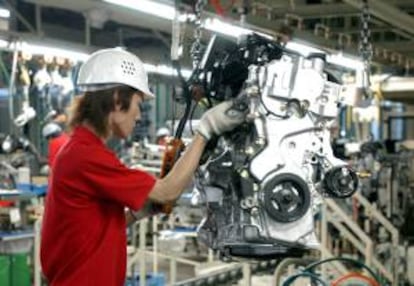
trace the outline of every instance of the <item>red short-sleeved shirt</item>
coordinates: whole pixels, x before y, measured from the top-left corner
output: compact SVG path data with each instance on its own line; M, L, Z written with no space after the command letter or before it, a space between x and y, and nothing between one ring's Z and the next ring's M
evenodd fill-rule
M135 210L141 208L155 182L154 177L142 171L129 169L120 162L113 152L109 150L99 138L87 129L83 127L77 127L69 140L60 151L56 159L47 197L42 227L41 260L43 271L50 285L78 285L111 285L119 286L124 284L126 267L126 228L124 212L125 205Z

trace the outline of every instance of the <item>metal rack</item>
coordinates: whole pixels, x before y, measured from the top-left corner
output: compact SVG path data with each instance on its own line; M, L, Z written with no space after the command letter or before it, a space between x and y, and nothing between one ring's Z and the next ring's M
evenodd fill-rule
M399 277L398 267L399 267L397 254L399 246L399 233L397 229L371 204L358 192L352 197L364 208L364 212L369 215L370 220L379 224L387 230L391 236L391 252L392 256L391 259L392 263L390 268L385 267L380 261L374 249L375 243L363 228L355 222L349 214L332 199L326 199L322 208L321 243L328 250L332 250L331 241L329 241L327 228L329 224L339 231L343 239L350 243L361 254L365 264L370 267L377 270L387 281L393 285L398 285ZM322 251L322 259L329 258L326 252Z

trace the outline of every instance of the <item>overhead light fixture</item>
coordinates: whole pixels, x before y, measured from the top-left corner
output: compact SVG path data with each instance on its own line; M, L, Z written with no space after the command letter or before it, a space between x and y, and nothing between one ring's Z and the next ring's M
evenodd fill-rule
M149 0L140 0L138 4L136 0L102 0L105 2L125 7L149 14L169 20L173 20L175 16L176 12L175 8L172 6ZM204 28L213 32L222 34L233 37L238 37L241 35L253 33L253 32L273 40L273 37L267 34L255 31L229 23L223 21L217 18L207 18L204 22ZM356 70L360 69L363 65L362 61L340 54L336 55L327 55L327 61L333 64ZM326 53L320 49L313 47L308 44L302 43L295 41L291 41L286 44L286 48L299 53L306 57L307 56L312 53ZM179 19L183 21L192 15L187 15L182 16L182 14Z
M17 49L24 52L35 55L43 55L48 56L65 58L70 59L74 61L85 61L89 57L88 53L81 52L60 48L47 46L23 42L17 44Z
M10 12L9 10L4 8L0 8L0 18L10 18Z
M61 57L83 62L88 59L89 55L90 54L73 51L66 50L58 48L53 47L43 46L32 44L23 44L22 47L24 47L24 51L33 54L40 54L50 56ZM176 76L176 72L174 68L169 66L163 65L158 65L148 64L144 63L145 70L149 73L154 73L169 76ZM181 72L184 77L188 78L191 74L191 70L183 69Z
M302 43L295 41L291 41L287 43L285 47L290 50L295 51L302 55L306 57L307 56L313 53L323 53L323 51L319 49L313 47L307 44Z
M360 70L364 69L364 65L362 61L356 57L352 57L348 55L344 55L341 53L337 54L332 54L327 56L327 62L353 70Z
M10 43L8 41L1 39L0 40L0 48L4 48L3 49L8 47Z
M21 51L28 54L37 55L41 55L54 57L58 57L70 59L74 61L84 61L89 57L88 53L74 51L67 49L35 44L36 43L29 43L21 41L16 41L10 42L4 39L0 39L0 48L1 48L13 51L14 50Z
M273 37L267 34L256 31L246 28L229 23L219 20L221 19L215 18L207 18L204 22L204 28L211 31L233 37L238 37L242 35L254 33L260 35L269 39L273 39Z
M140 0L138 4L136 0L102 0L105 2L125 7L149 14L169 20L173 20L175 16L176 11L174 7L172 6L153 1L147 0ZM237 37L244 34L248 34L253 32L252 30L224 22L216 18L207 18L204 22L204 28L208 30L234 37ZM193 19L196 17L191 14L179 15L180 22L185 21L188 19ZM257 33L269 38L271 36L261 33Z
M348 55L344 55L343 53L339 53L335 54L327 54L326 61L329 63L350 69L355 70L362 70L364 66L362 61L356 57L352 57ZM306 44L295 41L291 41L286 44L286 48L297 52L306 57L307 56L313 53L327 53L322 50L311 46Z
M0 48L14 50L16 47L18 51L23 51L26 53L34 55L42 55L46 56L67 58L77 62L78 61L83 62L89 57L89 53L78 52L60 48L40 45L24 42L10 42L4 39L0 39ZM164 65L156 65L143 63L147 73L152 73L164 75L169 76L177 76L177 72L173 67ZM187 69L182 69L181 72L184 78L189 78L192 72L191 70Z
M251 33L254 31L247 29L224 22L216 18L207 18L204 22L204 28L208 30L224 34L233 37L238 37L242 35Z
M140 1L132 0L102 0L105 2L121 6L149 14L166 19L170 20L174 19L175 13L175 8L172 6L152 1L146 0L138 0Z

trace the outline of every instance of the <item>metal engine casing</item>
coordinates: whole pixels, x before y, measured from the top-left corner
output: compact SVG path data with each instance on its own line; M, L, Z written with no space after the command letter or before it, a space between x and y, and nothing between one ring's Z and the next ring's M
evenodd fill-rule
M247 123L233 131L220 137L207 162L200 167L199 175L196 179L197 190L200 194L198 203L206 205L206 216L199 228L199 238L211 248L217 250L226 257L236 256L262 258L280 256L293 256L300 255L304 249L315 248L319 245L314 232L314 217L324 196L339 197L347 197L357 189L358 181L356 175L345 162L334 157L331 145L329 128L337 115L342 92L340 84L328 80L328 76L324 71L325 64L323 55L318 54L306 58L294 53L284 52L275 58L257 63L249 63L247 69L248 75L238 95L234 100L235 104L243 104L248 107Z

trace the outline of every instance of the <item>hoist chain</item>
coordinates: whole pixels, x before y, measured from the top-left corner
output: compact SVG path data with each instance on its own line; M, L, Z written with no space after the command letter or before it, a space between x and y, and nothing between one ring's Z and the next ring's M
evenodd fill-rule
M364 69L368 76L369 74L370 66L373 53L373 48L370 40L371 34L371 32L369 28L370 14L368 2L368 0L362 0L362 6L361 23L360 40L359 51L362 58L364 65Z
M195 6L195 20L194 41L191 48L191 55L194 69L197 68L201 60L202 54L202 46L201 42L202 34L202 22L201 15L203 11L205 4L205 0L197 0Z

